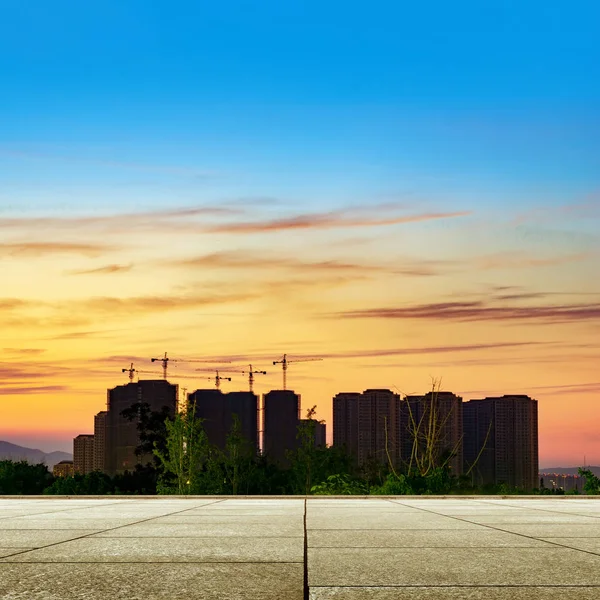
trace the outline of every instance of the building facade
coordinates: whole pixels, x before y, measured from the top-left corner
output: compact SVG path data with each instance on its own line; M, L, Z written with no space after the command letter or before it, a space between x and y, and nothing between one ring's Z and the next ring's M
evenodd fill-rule
M106 426L106 419L107 411L102 411L95 415L94 422L94 470L105 472L106 468L105 463L105 454L106 436L105 432Z
M286 452L296 450L298 443L297 437L300 418L300 405L301 399L299 395L290 390L273 390L263 395L263 454L272 462L287 466L289 462L286 456Z
M144 464L151 463L154 457L150 454L136 457L135 451L139 444L138 419L128 420L122 415L122 411L130 408L137 403L143 403L148 405L151 411L160 412L164 408L170 416L174 417L176 411L178 394L178 386L170 383L165 380L141 380L136 383L130 383L116 387L107 391L107 413L105 417L105 471L109 476L135 470L136 464Z
M74 474L74 461L64 460L54 465L52 473L54 477L72 477Z
M258 397L252 393L247 391L225 393L217 389L200 389L188 395L188 401L196 417L203 420L203 426L210 444L225 450L227 438L232 429L235 414L238 418L241 434L250 444L254 451L258 454Z
M73 453L74 473L85 475L94 471L94 434L81 434L74 438L73 449L74 447Z
M422 457L427 453L426 449L429 445L433 450L435 458L434 463L441 466L449 452L454 455L448 462L453 475L461 475L463 471L463 399L451 392L443 391L432 391L422 396L406 396L402 403L400 420L402 464L407 468L415 465L415 454Z
M370 461L382 463L391 462L396 467L400 465L401 451L400 412L401 406L400 396L388 389L369 389L361 393L341 393L336 395L333 400L333 445L344 448L361 466Z
M512 487L519 487L531 490L539 486L538 427L538 410L537 401L525 395L506 395L502 397L473 400L464 403L464 419L465 441L464 464L465 471L471 470L470 474L475 484L482 485L491 484L495 485L506 484Z

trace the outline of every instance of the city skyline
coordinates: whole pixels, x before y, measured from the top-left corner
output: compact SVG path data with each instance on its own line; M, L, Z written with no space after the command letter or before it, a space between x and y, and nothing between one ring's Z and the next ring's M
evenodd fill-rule
M167 351L172 358L217 359L268 371L254 381L258 393L281 387L281 370L271 364L282 357L323 357L323 361L290 365L288 386L330 424L335 393L385 388L411 395L427 392L432 378L465 400L523 393L539 400L539 465L599 464L600 251L600 86L596 4L576 9L553 1L481 8L480 3L424 5L295 2L148 4L107 0L100 6L52 5L36 0L3 7L0 68L0 440L51 450L66 448L77 434L91 431L90 416L105 409L104 390L128 379L121 368L161 371L149 361ZM231 378L223 390L247 390L245 377ZM171 372L193 375L192 366L176 365Z

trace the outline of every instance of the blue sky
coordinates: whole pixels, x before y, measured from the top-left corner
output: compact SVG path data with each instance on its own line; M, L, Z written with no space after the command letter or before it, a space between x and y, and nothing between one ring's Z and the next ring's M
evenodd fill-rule
M250 197L277 197L293 207L398 198L452 204L462 207L558 203L576 200L598 188L600 177L600 53L597 38L600 10L595 2L460 2L399 3L395 2L94 2L0 1L0 205L45 211L78 208L158 206L176 193L183 203Z

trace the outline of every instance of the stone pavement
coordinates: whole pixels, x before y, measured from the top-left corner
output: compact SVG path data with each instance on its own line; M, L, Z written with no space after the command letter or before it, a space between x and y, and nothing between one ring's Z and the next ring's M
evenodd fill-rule
M275 600L439 600L443 599L494 600L547 600L569 597L586 600L600 599L600 500L583 497L511 497L443 498L403 497L387 498L275 497L271 498L211 497L116 497L94 498L31 497L18 498L0 497L0 599L5 600L152 600L156 599Z

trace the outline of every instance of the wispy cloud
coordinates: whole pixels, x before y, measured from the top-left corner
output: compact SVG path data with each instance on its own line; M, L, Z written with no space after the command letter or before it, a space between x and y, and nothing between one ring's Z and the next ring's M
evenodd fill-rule
M473 260L476 267L483 270L494 269L508 269L512 270L516 269L536 267L549 267L584 260L595 255L590 252L582 252L568 255L540 258L528 256L523 253L505 253L483 257Z
M79 270L69 271L68 274L75 275L107 274L126 272L130 271L133 267L133 264L127 265L110 264L105 266L91 269L83 270Z
M105 253L115 251L121 249L114 246L105 244L83 243L53 242L22 242L20 243L8 243L0 244L0 255L3 254L11 256L37 257L55 254L75 254L95 257Z
M311 213L276 219L257 221L248 221L219 224L206 227L205 231L215 233L242 234L265 233L283 231L309 229L322 229L383 226L427 221L431 220L460 217L470 215L471 211L462 211L438 213L428 213L400 216L389 216L378 218L366 215L352 215L345 211L341 210L324 213Z
M392 264L371 264L337 260L305 261L292 257L259 255L251 251L237 250L226 252L220 252L200 256L169 261L165 263L170 266L181 267L197 267L225 269L284 269L312 273L325 272L352 273L356 272L365 273L382 273L401 274L419 276L428 276L440 274L440 266L451 264L450 261L430 261L415 259L399 259Z
M426 304L404 307L385 307L341 312L332 315L336 317L359 319L358 318L431 320L460 321L526 321L552 323L565 323L600 319L600 303L551 305L543 306L492 306L483 301L473 301L471 302L453 302Z
M56 392L65 391L69 389L67 386L59 385L49 385L45 386L10 386L2 387L2 392L4 395L43 394L50 392Z

